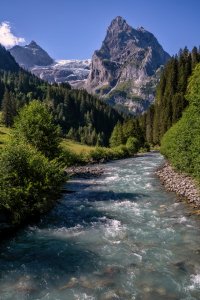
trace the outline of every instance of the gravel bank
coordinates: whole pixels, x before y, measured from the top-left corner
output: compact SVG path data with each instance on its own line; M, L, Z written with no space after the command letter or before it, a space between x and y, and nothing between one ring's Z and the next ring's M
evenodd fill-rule
M68 176L70 176L70 178L81 178L88 179L102 175L104 171L103 172L103 167L101 167L97 165L93 166L94 165L88 165L84 166L77 166L79 167L73 166L66 169L65 170Z
M194 207L195 208L200 209L200 190L197 186L194 180L189 176L183 173L177 174L173 169L173 168L169 162L167 161L161 169L156 172L162 183L167 189L168 191L172 191L174 192L183 199L184 199L189 203L191 203Z

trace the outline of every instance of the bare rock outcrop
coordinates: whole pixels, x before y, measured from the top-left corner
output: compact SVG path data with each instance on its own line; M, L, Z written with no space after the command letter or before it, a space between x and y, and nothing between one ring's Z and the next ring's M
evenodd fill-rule
M119 97L124 98L123 105L126 105L129 110L135 111L137 110L141 113L155 100L155 93L162 71L163 67L170 58L170 55L164 51L162 47L152 33L149 32L142 27L135 29L128 25L124 19L118 16L111 23L107 30L105 38L100 49L95 51L93 57L89 76L84 87L90 92L96 93L96 95L102 97L112 105L118 102ZM141 109L136 106L136 102L140 102ZM131 101L133 105L129 105Z
M28 69L35 66L36 65L41 66L45 66L49 65L53 63L53 59L49 56L47 52L44 50L38 45L37 45L35 41L30 41L32 42L28 45L24 46L19 46L17 45L10 49L9 50L12 55L15 59L18 64L23 68Z

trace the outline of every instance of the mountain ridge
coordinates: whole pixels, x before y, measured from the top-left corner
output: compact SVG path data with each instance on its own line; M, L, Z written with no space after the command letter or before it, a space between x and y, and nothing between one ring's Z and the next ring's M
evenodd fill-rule
M165 52L153 34L149 32L141 26L135 29L128 25L124 19L118 16L111 23L106 32L105 38L100 49L95 51L92 60L90 73L84 87L88 91L94 93L112 105L124 106L126 111L132 111L136 113L143 113L147 108L155 99L155 91L159 81L161 70L162 72L163 67L170 58L169 54Z
M42 66L49 65L53 63L53 59L49 56L47 52L40 47L36 42L32 40L29 45L21 46L17 45L8 50L22 68L28 69L37 65Z

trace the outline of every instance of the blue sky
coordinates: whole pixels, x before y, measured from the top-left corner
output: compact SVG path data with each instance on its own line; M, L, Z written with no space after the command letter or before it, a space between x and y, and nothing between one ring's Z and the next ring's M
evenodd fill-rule
M52 58L59 59L83 59L92 58L94 51L100 48L108 27L113 19L117 16L121 16L134 28L142 26L147 30L152 32L164 49L171 55L177 53L181 46L183 49L186 45L191 51L194 46L200 47L200 21L199 17L200 9L200 0L192 0L188 1L182 0L150 0L106 0L47 0L2 0L0 12L0 25L5 24L1 29L9 31L13 35L12 42L21 45L29 44L33 40L49 53ZM25 42L22 42L24 38Z

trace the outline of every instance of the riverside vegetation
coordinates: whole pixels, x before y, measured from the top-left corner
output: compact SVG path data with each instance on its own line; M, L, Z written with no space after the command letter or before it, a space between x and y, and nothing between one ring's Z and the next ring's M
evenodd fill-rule
M78 163L86 163L92 160L104 158L109 160L131 156L140 151L150 151L150 142L155 145L157 140L153 140L155 128L154 124L161 124L156 117L156 113L148 113L159 111L167 115L163 120L163 128L167 129L180 118L185 107L190 104L180 121L168 131L161 142L161 150L165 157L169 158L177 169L191 174L199 180L199 109L198 105L199 89L199 64L189 82L187 97L183 95L187 87L187 79L200 59L200 54L195 47L191 56L186 47L184 51L180 51L179 56L173 57L167 64L163 72L157 93L157 103L148 109L147 113L135 119L128 117L124 118L108 105L83 90L71 90L69 83L62 83L59 87L56 83L51 85L28 72L19 69L18 74L5 71L0 71L0 98L2 110L2 122L7 127L14 127L8 140L1 150L0 162L1 166L0 177L1 183L0 210L8 221L16 225L24 222L28 219L45 211L58 196L62 185L67 179L63 168ZM67 139L61 145L62 138L66 134L68 141L72 140L96 147L86 153L82 151L76 152L65 147ZM179 101L177 119L170 114L176 106L172 100L178 97ZM160 130L159 140L166 130ZM109 143L111 148L101 147ZM182 95L177 96L180 92L180 85L182 90ZM169 95L170 90L175 92ZM7 51L2 48L5 55ZM178 158L181 152L181 159Z
M14 122L13 128L10 132L10 136L1 149L0 154L0 212L6 222L11 223L17 227L26 223L32 219L33 220L51 207L54 201L60 194L62 185L68 178L63 168L77 163L85 163L91 160L101 158L116 159L133 155L139 150L139 142L134 138L128 138L127 147L123 145L110 149L99 147L92 149L86 155L82 152L78 153L60 145L61 143L60 130L59 126L54 125L53 117L47 105L37 100L33 100L29 105L25 105L20 111Z
M68 83L56 84L51 85L28 72L21 69L16 70L16 63L13 70L7 63L0 72L0 87L1 119L4 126L1 130L1 143L4 144L0 151L0 218L7 223L11 223L16 227L26 223L43 213L51 207L55 199L59 197L62 184L68 179L63 168L76 163L85 163L90 157L115 159L133 155L138 149L137 140L129 141L129 145L116 147L111 149L101 147L93 148L87 155L82 152L78 153L64 147L65 143L61 146L62 137L67 133L68 139L70 132L76 131L76 139L84 144L101 146L108 144L110 135L117 121L124 120L120 114L102 101L84 91L72 90ZM10 62L14 61L9 52L1 47L1 55ZM7 142L4 136L8 133L8 128L12 128Z
M156 102L147 108L147 112L134 120L126 117L122 124L118 122L114 129L110 140L112 145L120 143L125 144L127 139L127 135L131 132L143 143L147 142L153 145L161 146L161 152L172 164L178 172L184 172L190 175L200 182L200 129L200 52L195 46L190 54L186 46L184 50L180 50L178 55L174 56L167 63L163 71L156 94Z

